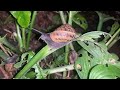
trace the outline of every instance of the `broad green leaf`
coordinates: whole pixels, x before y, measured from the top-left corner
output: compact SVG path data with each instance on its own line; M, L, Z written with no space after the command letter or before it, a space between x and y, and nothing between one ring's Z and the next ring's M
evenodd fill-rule
M96 66L92 68L91 73L90 71L89 79L117 79L115 78L120 77L120 69L113 65L107 65L109 66L105 65L96 65Z
M91 67L89 62L90 58L88 55L87 51L83 50L81 50L81 57L78 58L75 63L75 69L77 72L81 80L82 79L87 79L89 71ZM83 70L77 69L77 67L78 65L80 65L82 69Z
M31 18L31 12L29 11L10 11L10 12L17 20L18 24L22 27L27 28L29 26Z
M90 62L92 66L96 65L97 64L105 64L110 62L108 61L112 59L112 55L107 51L107 48L104 44L104 46L100 44L91 42L87 42L86 41L87 45L83 42L78 41L79 44L86 50L91 54L91 58L92 60Z
M74 15L73 18L72 18L75 23L81 27L86 30L88 27L87 21L86 20L83 16L78 13Z
M108 33L100 31L90 31L92 32L88 32L80 36L77 40L85 41L89 41L94 42L95 40L93 39L97 39L101 37L101 35L105 35L103 36L108 35L110 35Z

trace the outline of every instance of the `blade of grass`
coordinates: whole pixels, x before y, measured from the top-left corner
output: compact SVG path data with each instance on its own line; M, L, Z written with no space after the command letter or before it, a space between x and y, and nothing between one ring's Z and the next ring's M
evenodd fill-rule
M26 41L25 32L25 28L22 28L22 36L23 46L25 50L26 48Z
M27 42L26 49L30 48L29 47L30 40L31 36L32 30L33 25L37 14L37 11L34 11L33 13L31 22L30 27L27 38Z
M20 50L22 53L23 49L23 41L22 41L20 29L18 24L17 23L16 21L17 34L17 37L19 45Z

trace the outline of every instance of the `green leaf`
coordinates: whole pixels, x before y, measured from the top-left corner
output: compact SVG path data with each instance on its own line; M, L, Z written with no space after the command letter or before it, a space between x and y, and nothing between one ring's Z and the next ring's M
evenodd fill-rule
M47 75L43 70L38 63L33 66L33 67L35 70L36 75L36 79L45 79Z
M113 65L107 65L109 66L103 65L98 65L94 67L93 67L90 73L89 78L90 79L117 79L115 78L120 77L120 69Z
M15 68L19 68L22 67L23 63L25 63L27 61L28 62L35 54L33 51L29 51L29 52L24 53L21 55L21 60L14 65ZM28 56L28 57L27 56ZM27 57L27 58L26 58Z
M83 16L78 13L75 13L75 14L72 19L73 19L74 22L81 27L86 30L88 27L87 21L86 20Z
M74 17L74 15L75 15L79 12L81 11L71 11L72 13L72 17Z
M89 42L85 42L88 44L87 45L83 42L79 42L81 41L77 42L86 50L91 54L91 58L92 58L91 62L90 62L92 66L96 65L97 64L104 64L109 63L109 60L113 59L111 54L107 51L107 48L105 44L104 45L104 46L98 43Z
M115 61L119 60L119 58L115 53L111 53L113 59L117 60Z
M22 76L21 79L31 79L25 76Z
M34 79L36 75L37 74L33 71L28 72L25 76L27 78Z
M31 17L31 12L29 11L10 11L10 12L17 20L18 24L22 27L27 28L29 26Z
M15 65L14 63L14 67L18 69L18 68L22 67L23 63L27 61L22 60L21 61L16 63Z
M81 50L81 57L78 58L75 63L75 70L76 70L78 74L81 79L87 79L89 71L91 67L89 62L90 58L88 55L87 51L83 50ZM82 69L83 70L77 69L77 67L78 65L80 65Z
M105 36L106 35L110 35L108 33L100 31L92 31L87 33L86 33L80 36L77 40L85 41L89 41L94 42L95 40L94 39L100 38L102 34L103 35Z
M120 61L118 61L115 65L116 67L120 69Z

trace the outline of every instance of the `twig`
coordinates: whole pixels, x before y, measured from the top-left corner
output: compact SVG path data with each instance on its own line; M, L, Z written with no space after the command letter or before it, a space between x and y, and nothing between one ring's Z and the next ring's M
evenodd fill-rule
M0 42L0 47L4 52L8 57L9 55L5 49Z

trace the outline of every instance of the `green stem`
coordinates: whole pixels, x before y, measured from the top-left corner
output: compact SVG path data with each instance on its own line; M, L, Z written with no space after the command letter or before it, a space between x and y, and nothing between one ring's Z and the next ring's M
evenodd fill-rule
M68 54L69 48L67 44L65 47L65 63L68 63ZM63 24L66 24L66 21L65 20L63 11L59 11L61 19ZM66 71L64 72L63 73L63 78L66 77L67 73Z
M68 59L69 49L69 45L66 45L65 50L66 54L65 52L65 61L68 65ZM69 12L69 17L68 24L72 25L72 11ZM72 42L71 45L72 47Z
M104 18L103 22L105 22L111 19L114 20L116 19L113 17L106 17L108 18Z
M74 11L70 11L69 16L68 24L72 25L72 21L73 13L72 12ZM74 49L72 42L71 44L70 42L70 47L73 51Z
M102 41L106 43L109 39L110 37L108 34ZM112 36L115 32L116 30L112 30L108 33Z
M61 19L63 24L66 24L66 21L65 20L63 11L59 11Z
M72 11L69 12L69 17L68 24L72 25L72 18L73 14L72 16Z
M101 31L102 29L103 24L103 20L101 19L100 19L98 24L97 31Z
M27 44L26 48L28 49L29 47L30 39L32 31L32 28L37 14L37 11L34 11L33 13L31 22L30 27L27 38Z
M49 75L50 74L61 72L65 72L70 70L74 70L74 64L70 64L72 65L68 65L64 66L51 69L47 69L43 71L43 72L47 73L47 71Z
M23 42L23 46L26 50L26 41L25 32L25 28L22 28L22 38Z
M98 14L99 18L99 22L97 27L97 31L101 31L103 23L103 18L102 14L97 11L95 12Z
M20 29L18 24L16 22L17 34L17 38L18 40L19 46L21 53L23 50L23 42L22 41Z
M109 50L120 38L120 37L116 37L116 39L115 39L109 44L108 49Z
M74 50L74 48L72 43L70 43L70 46L71 50Z
M53 52L57 50L58 49L54 49L50 50L50 49L47 45L43 48L31 59L23 68L15 77L17 79L19 79L20 78L28 72L31 67L32 69L33 65L34 65L39 61L43 60L44 58Z
M110 46L109 45L113 40L120 32L120 28L119 28L110 39L106 44L106 46Z

